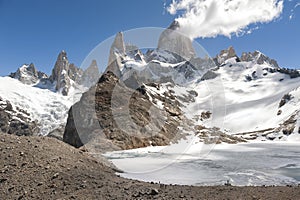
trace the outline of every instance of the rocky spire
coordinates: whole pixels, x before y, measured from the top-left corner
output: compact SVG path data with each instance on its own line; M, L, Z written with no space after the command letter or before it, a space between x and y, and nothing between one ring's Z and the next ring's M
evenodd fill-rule
M108 66L106 70L106 72L109 71L113 72L117 77L120 77L121 75L121 67L123 58L122 58L125 54L126 51L124 41L123 34L122 32L118 32L116 36L112 45L110 49L110 53L109 57Z
M162 33L160 36L158 44L158 49L162 50L166 50L172 53L174 53L178 55L187 60L191 58L195 57L196 54L194 49L192 45L192 40L188 37L177 31L180 27L179 21L174 20L171 25L164 31Z
M61 91L63 95L67 96L70 88L70 86L71 82L68 74L70 65L67 56L67 54L64 50L60 52L57 58L57 60L54 67L52 71L52 74L50 78L51 82L55 82L56 83L56 87L54 88L58 91Z
M67 72L69 69L69 62L67 56L67 54L63 49L59 54L56 61L55 65L52 71L52 75L51 75L50 79L52 82L57 81L59 80L60 76L60 75L64 69Z
M222 64L227 60L231 58L236 58L237 60L239 59L237 55L236 54L235 50L231 45L228 49L222 50L221 51L219 55L217 55L216 60L218 65L221 65Z
M116 36L110 50L110 56L116 52L121 54L125 54L125 47L123 34L122 32L118 32L116 35Z
M83 73L82 77L81 82L80 84L84 85L86 87L90 87L97 83L97 82L100 77L100 75L98 67L96 60L92 60L91 64L90 65Z

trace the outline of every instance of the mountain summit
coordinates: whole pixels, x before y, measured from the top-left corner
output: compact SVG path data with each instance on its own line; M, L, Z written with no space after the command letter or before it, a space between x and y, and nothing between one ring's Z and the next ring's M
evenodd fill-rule
M59 54L56 61L50 77L46 74L42 72L37 70L33 63L29 64L25 64L20 67L16 72L10 74L9 77L13 78L18 80L24 84L31 85L38 87L38 88L47 89L60 93L65 96L69 95L71 90L78 85L81 80L83 74L83 70L79 68L72 63L70 63L68 59L67 54L63 49ZM99 72L94 75L97 76L99 75ZM97 67L94 62L94 67ZM95 72L98 70L94 70Z
M110 71L114 73L117 77L120 77L121 75L121 69L123 57L125 56L125 51L126 51L124 42L123 33L122 32L118 32L116 36L112 45L110 49L110 53L109 57L108 66L106 71Z
M68 95L73 84L76 79L77 78L82 75L82 71L73 64L70 64L67 55L67 54L64 50L59 53L57 60L54 67L52 71L52 75L50 77L50 81L56 85L55 88L57 91L61 92L64 96Z
M10 74L9 76L12 78L18 79L21 82L28 85L36 84L39 80L44 78L48 78L48 77L45 73L38 71L35 67L33 63L29 64L25 64L20 67L16 72Z
M195 51L192 45L192 40L188 37L179 32L178 30L180 26L179 22L175 20L171 24L165 31L163 31L159 39L158 45L158 49L161 50L165 50L169 52L174 53L178 55L186 60L190 59L196 55Z
M249 52L248 53L244 52L243 52L241 57L241 61L250 62L256 62L258 64L262 64L266 63L271 65L277 69L279 69L279 66L276 60L270 58L265 55L259 51L254 51L253 53Z

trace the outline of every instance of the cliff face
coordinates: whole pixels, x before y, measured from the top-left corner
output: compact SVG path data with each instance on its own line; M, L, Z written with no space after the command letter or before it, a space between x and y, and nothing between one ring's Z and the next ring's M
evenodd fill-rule
M69 74L68 75L69 69L69 65L70 65L68 60L67 55L65 51L62 51L58 56L57 60L54 67L52 71L52 75L51 75L50 79L52 82L56 82L56 87L54 88L58 91L61 91L63 95L67 95L69 91L69 89L71 85Z
M119 32L116 36L114 41L110 49L110 53L109 57L108 66L106 70L106 72L109 71L113 72L116 76L120 78L121 76L121 68L122 64L123 56L125 56L125 51L126 51L124 42L123 33L121 32Z
M163 116L160 111L156 110L148 95L144 87L133 90L129 88L123 83L119 81L118 77L111 72L107 72L100 79L98 83L82 96L81 100L72 107L69 112L69 116L64 134L64 141L76 147L84 145L99 145L99 151L136 148L149 146L150 144L155 145L167 145L175 137L178 124L177 119L181 116L181 112L176 103L167 98L164 98L169 111ZM169 123L162 124L165 120L165 116ZM175 105L171 108L171 104Z
M90 65L83 73L81 78L80 79L80 84L84 86L89 88L90 87L96 84L99 78L100 74L96 60L92 60L91 64Z
M196 55L194 48L193 48L191 39L184 35L177 31L179 30L180 24L176 21L174 21L161 35L159 39L158 45L158 49L163 50L176 54L186 60L188 60L192 58Z
M67 58L67 54L64 50L59 53L56 62L51 74L50 78L49 78L51 82L56 84L55 87L56 91L57 91L61 92L64 96L68 95L72 86L75 81L79 80L82 75L82 70L77 67L72 63L69 63L68 56Z

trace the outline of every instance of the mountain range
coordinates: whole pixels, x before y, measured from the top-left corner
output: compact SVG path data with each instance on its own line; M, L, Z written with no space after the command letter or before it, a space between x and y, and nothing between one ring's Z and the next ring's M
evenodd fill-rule
M280 67L276 61L258 51L242 53L239 57L233 47L223 50L213 58L205 57L201 58L197 56L191 40L177 32L179 24L174 21L160 36L157 49L149 49L145 52L132 45L126 44L122 33L117 34L111 47L106 72L99 74L97 63L94 59L85 71L70 63L66 51L61 51L58 56L51 75L38 71L33 64L24 64L15 72L6 77L0 77L0 130L5 133L20 135L35 135L52 136L64 141L76 147L87 146L98 151L107 151L169 144L191 135L206 143L236 143L254 140L265 141L300 141L300 71Z

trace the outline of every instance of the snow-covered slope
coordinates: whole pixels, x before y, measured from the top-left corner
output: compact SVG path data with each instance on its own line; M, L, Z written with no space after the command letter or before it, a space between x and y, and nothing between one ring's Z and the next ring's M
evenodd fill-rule
M144 55L145 61L137 60L132 56L123 56L120 68L121 77L124 81L128 80L136 88L146 83L153 82L161 84L160 88L162 92L171 89L177 98L182 104L181 108L189 119L193 120L195 125L199 125L205 128L215 128L229 135L236 135L241 138L245 139L272 140L299 140L297 136L299 127L297 119L300 108L299 94L296 92L290 95L294 98L284 106L279 106L284 96L300 86L300 77L299 71L280 68L275 60L271 59L259 51L255 51L252 53L243 53L241 59L237 56L232 46L228 50L224 50L215 58L216 64L211 62L212 59L199 58L195 60L184 61L174 54L168 51L160 50L150 50ZM161 101L157 100L157 106L163 109Z
M291 79L288 75L276 72L277 73L269 73L265 68L271 67L267 65L260 65L244 62L233 64L230 68L230 65L226 65L218 71L221 77L225 89L227 114L224 123L224 127L228 129L233 133L254 131L276 127L281 122L289 117L297 109L297 105L293 109L287 110L280 115L277 116L280 99L287 93L299 86L299 78L295 79ZM254 77L252 81L247 80L249 76Z
M0 96L5 100L9 100L14 108L18 107L24 110L29 113L32 121L37 120L40 128L39 135L47 135L51 131L61 125L66 123L67 113L73 102L74 95L64 96L58 93L54 93L54 92L47 89L41 89L30 85L26 85L15 79L8 77L0 77Z
M246 139L273 140L300 140L298 131L300 122L299 118L300 102L300 78L291 78L290 75L280 72L269 63L259 64L255 62L236 62L236 59L230 58L224 62L223 66L214 71L218 77L204 81L194 80L182 86L178 85L172 87L177 97L182 104L182 109L188 118L194 120L195 124L211 128L218 127L224 132L231 135L235 134ZM289 93L290 97L284 105L280 106L283 97ZM206 112L212 113L212 117L205 119L200 117ZM189 99L190 91L194 91L197 95ZM161 87L170 87L167 83ZM218 91L213 87L218 85ZM224 109L224 113L221 112L220 109Z

